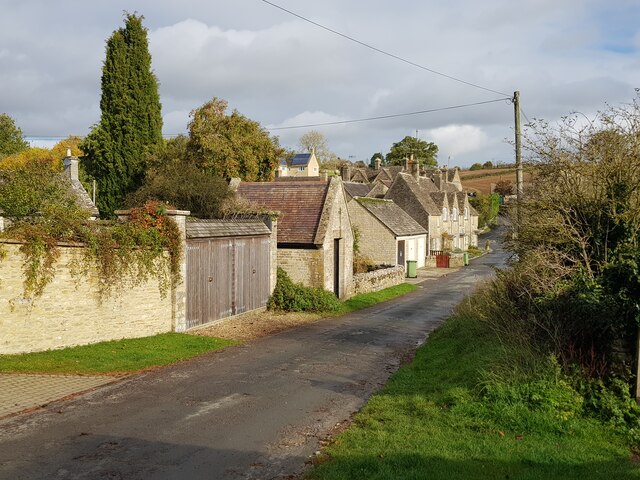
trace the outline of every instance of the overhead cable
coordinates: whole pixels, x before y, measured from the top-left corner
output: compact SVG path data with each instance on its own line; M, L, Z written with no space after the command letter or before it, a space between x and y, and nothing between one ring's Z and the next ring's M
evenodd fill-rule
M270 1L266 0L261 0L265 3L307 22L325 30L377 52L418 68L454 81L487 91L501 95L508 95L508 94L470 82L461 79L424 66L394 54L381 49L335 30L285 8Z
M324 126L336 125L370 121L386 119L406 116L419 115L423 114L456 109L487 104L510 100L510 97L491 100L473 103L457 105L411 112L378 116L358 119L346 120L311 124L266 128L266 130L272 131L281 130L305 128Z

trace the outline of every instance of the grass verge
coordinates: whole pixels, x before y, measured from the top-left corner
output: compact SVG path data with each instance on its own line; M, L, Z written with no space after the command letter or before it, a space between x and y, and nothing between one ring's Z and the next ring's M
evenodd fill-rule
M309 478L320 480L355 479L560 479L640 479L640 469L630 461L630 450L627 441L611 427L588 418L563 414L562 408L534 407L517 402L503 401L496 397L489 400L483 392L482 382L487 380L487 369L504 361L504 352L498 340L485 324L474 320L470 315L457 314L431 335L427 343L418 351L414 361L399 370L380 393L373 396L365 407L355 416L352 427L338 436L323 453ZM561 382L554 385L552 380L550 388L562 388Z
M411 292L417 289L416 285L405 283L384 289L380 291L357 295L343 302L338 313L344 314L372 306L378 303L384 302Z
M0 355L0 372L27 373L90 374L122 374L134 372L149 368L168 365L180 361L189 359L204 353L220 349L236 343L230 340L208 337L203 337L177 333L167 333L149 337L103 342L89 345L39 352L16 355Z

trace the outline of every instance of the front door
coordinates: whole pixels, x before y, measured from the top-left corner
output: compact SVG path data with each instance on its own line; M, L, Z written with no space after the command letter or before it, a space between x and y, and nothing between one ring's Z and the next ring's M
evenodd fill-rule
M401 240L397 242L397 265L405 266L405 240Z

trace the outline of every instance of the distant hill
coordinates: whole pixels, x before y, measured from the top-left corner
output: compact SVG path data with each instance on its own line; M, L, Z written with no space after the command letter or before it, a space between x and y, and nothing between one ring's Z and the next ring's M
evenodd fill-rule
M462 182L463 188L485 194L491 193L491 187L498 182L503 180L511 182L515 189L516 177L516 171L515 167L508 167L506 168L499 168L475 170L461 170L459 174ZM531 181L531 172L524 171L524 183Z

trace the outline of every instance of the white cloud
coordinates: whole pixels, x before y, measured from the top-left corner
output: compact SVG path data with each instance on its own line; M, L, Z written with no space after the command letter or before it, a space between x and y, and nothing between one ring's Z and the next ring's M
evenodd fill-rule
M347 41L260 2L249 0L226 2L151 0L116 0L93 2L31 0L27 2L9 2L0 18L0 109L13 116L25 133L48 136L86 133L99 118L100 80L105 41L112 31L122 26L122 9L144 13L154 68L159 81L166 133L185 132L189 112L214 96L228 100L229 106L265 125L278 126L370 117L471 103L501 96L421 70ZM435 70L509 95L519 89L525 114L552 121L572 111L595 112L606 102L615 105L632 99L640 72L637 54L605 50L598 45L617 44L616 28L603 28L604 19L612 25L630 25L628 8L635 8L633 0L532 0L519 3L516 9L509 0L451 0L434 8L432 2L366 0L289 3L286 7L351 36ZM514 154L504 140L512 136L513 114L511 104L499 103L381 121L315 128L325 134L332 149L341 156L368 160L375 151L387 152L391 144L418 130L438 137L441 155L451 155L459 166L494 159L505 161ZM276 131L284 144L294 146L306 129ZM640 49L640 34L631 29L628 41Z
M456 157L461 154L475 152L487 146L488 136L481 128L470 125L449 125L426 131L426 136L439 147L441 159L445 153L447 156Z

